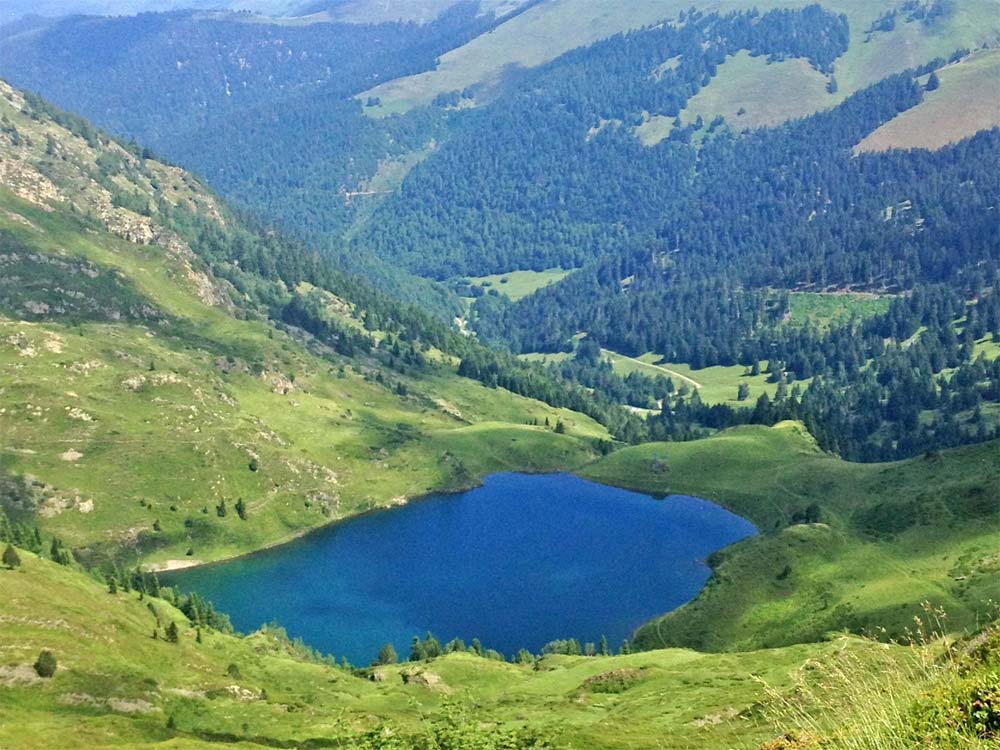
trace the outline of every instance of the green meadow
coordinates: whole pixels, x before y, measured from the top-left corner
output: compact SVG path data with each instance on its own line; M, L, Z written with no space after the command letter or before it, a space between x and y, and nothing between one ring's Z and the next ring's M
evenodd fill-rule
M890 295L877 295L868 293L850 292L819 293L815 292L791 292L789 296L788 323L792 325L811 325L820 330L827 330L831 327L848 323L852 318L860 320L878 315L887 311L893 299Z
M84 231L71 219L35 208L4 193L0 226L22 245L68 264L84 264L98 274L94 284L115 278L119 284L101 299L106 308L140 305L153 312L148 320L41 319L35 322L0 316L0 386L4 394L0 431L7 436L0 450L3 472L41 477L32 501L44 529L97 556L125 551L150 563L209 561L273 544L348 515L435 491L470 486L488 472L518 468L538 471L572 468L590 460L593 440L607 437L606 431L589 418L454 376L451 363L432 365L429 375L394 378L406 384L405 396L376 380L377 364L310 353L296 337L258 321L240 319L224 307L207 305L183 281L192 272L184 259L167 257L160 248L137 246L106 234ZM32 303L60 304L49 275L19 285ZM568 435L528 425L564 422ZM231 510L241 497L249 510L244 521ZM24 263L17 273L52 273Z
M244 637L195 626L168 599L109 588L81 571L20 552L20 566L0 569L5 649L0 672L0 745L20 748L213 747L499 748L503 747L712 749L798 746L765 743L798 727L842 738L823 747L850 748L882 736L899 741L877 747L906 748L922 701L947 708L998 663L991 650L963 665L941 660L935 627L971 632L990 616L980 603L1000 595L996 580L997 508L991 489L1000 487L995 442L892 465L855 466L819 452L800 425L787 422L775 428L741 428L695 443L652 445L623 450L586 467L583 476L661 495L682 491L718 500L755 521L763 533L715 556L713 581L694 602L640 629L633 645L643 651L613 656L542 656L515 665L466 653L357 671L334 667L272 626ZM915 627L928 633L914 646L888 646L842 633L870 628L877 636L883 624L898 636ZM59 665L53 678L40 678L30 666L44 648L54 653ZM818 520L793 522L794 515L818 503ZM921 601L948 612L943 621ZM176 644L165 637L172 623L178 631ZM964 748L959 740L927 747ZM528 737L546 737L549 744L531 745Z
M559 268L555 268L542 271L520 270L510 272L479 277L466 277L464 280L473 285L478 285L497 292L507 297L512 301L517 301L532 294L540 289L557 282L569 275L573 271Z

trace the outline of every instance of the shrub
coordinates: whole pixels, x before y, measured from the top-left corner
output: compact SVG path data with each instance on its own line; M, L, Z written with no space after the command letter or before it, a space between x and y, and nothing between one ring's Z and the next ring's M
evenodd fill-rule
M2 561L9 569L13 569L21 565L21 560L14 547L10 544L8 544L5 549L2 556Z
M34 669L39 676L43 678L51 678L55 673L57 669L57 661L53 653L47 649L40 652L40 653L34 665Z
M1000 739L1000 672L994 670L973 675L955 684L942 686L930 692L914 709L914 742L933 743L958 736L971 739Z

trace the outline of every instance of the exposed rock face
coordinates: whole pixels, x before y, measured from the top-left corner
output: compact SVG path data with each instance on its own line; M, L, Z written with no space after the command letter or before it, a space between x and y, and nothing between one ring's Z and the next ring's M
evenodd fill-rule
M432 672L422 669L417 669L413 670L406 670L401 673L401 678L404 684L410 684L419 686L427 689L433 692L446 693L451 693L452 689L442 680L440 676Z
M74 211L97 218L109 233L135 244L161 247L171 259L178 263L197 296L206 304L232 309L231 299L236 290L227 282L215 278L207 272L190 247L163 224L160 213L162 204L184 207L223 226L225 222L216 199L195 180L178 168L140 158L115 140L101 135L86 140L53 122L46 113L29 111L30 119L22 115L32 107L20 93L0 80L0 110L13 121L5 130L0 130L0 182L22 199L46 211L52 211L54 204L70 205ZM49 312L38 308L30 311L39 315Z
M22 161L10 158L11 157L0 152L0 183L8 187L19 197L26 201L47 211L53 210L49 204L53 202L63 202L64 198L54 183L35 169Z

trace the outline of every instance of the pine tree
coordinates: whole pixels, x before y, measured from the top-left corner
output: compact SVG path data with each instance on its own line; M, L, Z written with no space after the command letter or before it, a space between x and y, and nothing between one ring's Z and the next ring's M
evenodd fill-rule
M109 577L108 584L108 589L109 593L114 595L118 593L118 589L117 582L113 575Z
M940 82L936 72L931 72L926 85L925 90L929 92L937 90L940 86Z
M599 654L602 656L608 656L610 652L609 653L609 649L608 642L606 636L602 635L600 640L599 649Z
M430 659L441 656L443 651L440 642L429 632L427 632L423 644L425 658Z
M12 570L21 565L21 560L14 547L8 543L2 555L2 563Z
M165 639L171 643L177 643L179 639L179 631L175 622L170 622L165 631Z
M378 665L389 665L397 663L398 657L394 647L392 643L386 643L380 650L376 660Z
M418 636L414 636L411 645L411 652L409 657L409 661L421 661L426 658L426 654L424 650L423 644Z

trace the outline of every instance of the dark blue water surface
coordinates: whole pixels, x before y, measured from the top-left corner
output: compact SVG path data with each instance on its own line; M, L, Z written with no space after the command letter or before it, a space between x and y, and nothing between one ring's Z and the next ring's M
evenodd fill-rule
M461 494L432 496L395 509L372 513L331 526L290 544L225 563L172 574L166 581L182 590L198 592L231 616L235 628L247 632L274 620L318 650L367 664L384 643L392 641L404 659L413 635L431 631L441 640L479 638L485 646L510 655L523 646L536 653L549 640L572 637L596 643L605 634L614 648L645 621L687 602L697 594L711 574L705 560L710 553L757 532L751 523L710 502L680 495L656 501L649 496L593 483L571 475L498 474L487 478L481 487Z

